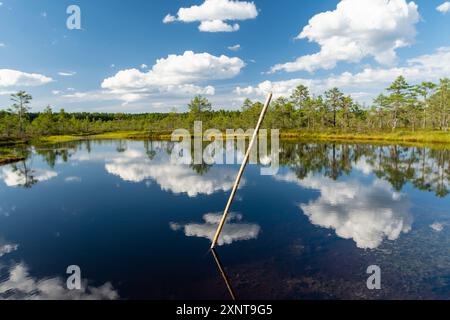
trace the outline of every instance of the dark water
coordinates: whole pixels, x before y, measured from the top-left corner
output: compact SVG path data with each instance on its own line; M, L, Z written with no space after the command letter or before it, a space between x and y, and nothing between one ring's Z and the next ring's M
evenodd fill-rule
M450 151L414 147L355 145L315 143L282 143L281 169L276 176L261 176L259 166L248 166L217 251L220 268L208 248L238 170L237 165L197 166L171 164L169 154L173 145L166 142L115 142L71 143L52 148L34 148L25 162L0 167L0 298L9 298L178 299L231 299L224 276L237 299L387 299L410 298L415 299L450 298ZM79 265L84 283L82 291L69 291L66 287L68 265ZM373 264L381 268L381 290L368 290L366 269Z

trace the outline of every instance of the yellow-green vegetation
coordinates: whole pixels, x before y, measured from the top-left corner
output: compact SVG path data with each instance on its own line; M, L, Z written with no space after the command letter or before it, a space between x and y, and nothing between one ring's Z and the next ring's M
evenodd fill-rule
M148 139L163 140L172 140L172 132L163 131L159 132L129 131L123 131L119 132L111 132L94 135L87 137L92 140L118 140L122 139L135 140L144 140ZM228 135L223 131L223 139L229 139L243 136L242 134L236 134ZM194 139L195 135L191 133L191 137ZM247 137L249 135L245 135Z
M335 133L329 132L321 133L317 133L298 130L281 131L280 140L307 140L330 141L350 141L373 142L411 143L430 144L444 144L450 146L450 132L434 131L421 131L417 132L405 131L400 131L388 133L379 132L369 133ZM156 132L134 131L122 131L118 132L111 132L86 136L75 136L69 135L41 137L31 142L41 144L43 143L52 144L82 140L144 140L148 139L171 140L172 136L171 132ZM237 134L230 136L224 133L224 138L233 138L238 136Z
M84 140L88 137L85 136L69 135L58 135L54 136L46 136L37 138L31 141L34 144L52 144L68 142L75 141Z
M135 134L140 134L140 132L134 131L121 131L117 132L110 132L93 135L90 136L90 139L106 140L111 139L111 140L120 139L128 139L132 136L137 135Z
M89 139L102 140L118 140L122 139L137 140L150 139L167 140L171 140L171 132L157 132L135 131L120 131L118 132L111 132L93 135L89 136Z
M314 133L298 131L287 131L280 134L281 139L288 140L306 140L341 141L351 141L390 142L403 143L448 144L450 147L450 132L434 131L413 132L409 131L401 131L389 133L378 133L380 132L372 133Z

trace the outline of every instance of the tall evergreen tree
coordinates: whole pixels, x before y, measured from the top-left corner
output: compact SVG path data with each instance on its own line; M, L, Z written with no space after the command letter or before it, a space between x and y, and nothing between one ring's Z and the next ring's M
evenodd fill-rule
M405 105L407 101L407 95L411 87L406 81L403 76L399 76L386 90L391 94L387 98L388 105L392 111L392 130L394 131L397 127L400 114Z
M207 98L204 97L200 95L194 97L188 105L188 109L191 114L192 115L193 115L195 120L202 120L202 113L207 112L212 110L212 105Z
M30 104L32 100L32 96L24 91L19 91L19 92L11 95L11 99L13 103L10 110L11 112L16 114L18 121L19 135L22 136L24 132L24 126L27 119L27 115L30 109L31 109Z
M427 125L427 114L429 111L429 103L428 99L432 94L436 87L436 84L435 84L431 82L422 82L422 83L416 86L415 89L418 95L422 97L423 111L423 116L422 114L423 120L423 129L426 129Z
M335 87L325 92L326 100L327 105L331 108L333 115L333 127L336 127L336 117L338 110L342 107L344 96L342 92L337 88Z

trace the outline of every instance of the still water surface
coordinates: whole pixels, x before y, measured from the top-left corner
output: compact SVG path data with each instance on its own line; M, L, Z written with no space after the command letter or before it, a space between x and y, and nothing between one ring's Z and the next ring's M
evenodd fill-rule
M247 168L227 225L224 229L215 258L208 249L238 170L238 165L193 166L172 164L170 158L173 143L153 141L92 141L64 144L49 148L31 148L27 161L0 167L0 298L69 299L79 298L110 299L229 299L234 295L239 299L424 299L435 298L450 299L450 151L416 147L313 143L282 143L281 169L276 176L260 176L260 166L252 165ZM66 268L70 265L80 265L83 281L83 291L66 290ZM381 267L382 290L367 290L367 269L371 264Z

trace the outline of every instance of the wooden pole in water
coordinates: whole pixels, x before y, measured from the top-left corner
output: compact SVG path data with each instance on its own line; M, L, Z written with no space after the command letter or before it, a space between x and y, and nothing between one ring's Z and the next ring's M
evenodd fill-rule
M236 301L236 296L230 282L228 277L216 252L215 249L211 249L214 259L223 279L224 280L227 287L229 293L233 301Z
M220 222L214 238L210 249L214 249L216 245L223 227L226 221L228 214L230 208L241 180L244 171L249 159L251 151L258 136L259 131L272 98L272 93L269 93L267 99L263 108L257 124L249 145L249 147L246 153L240 169L234 185L229 199L227 204L222 218Z

